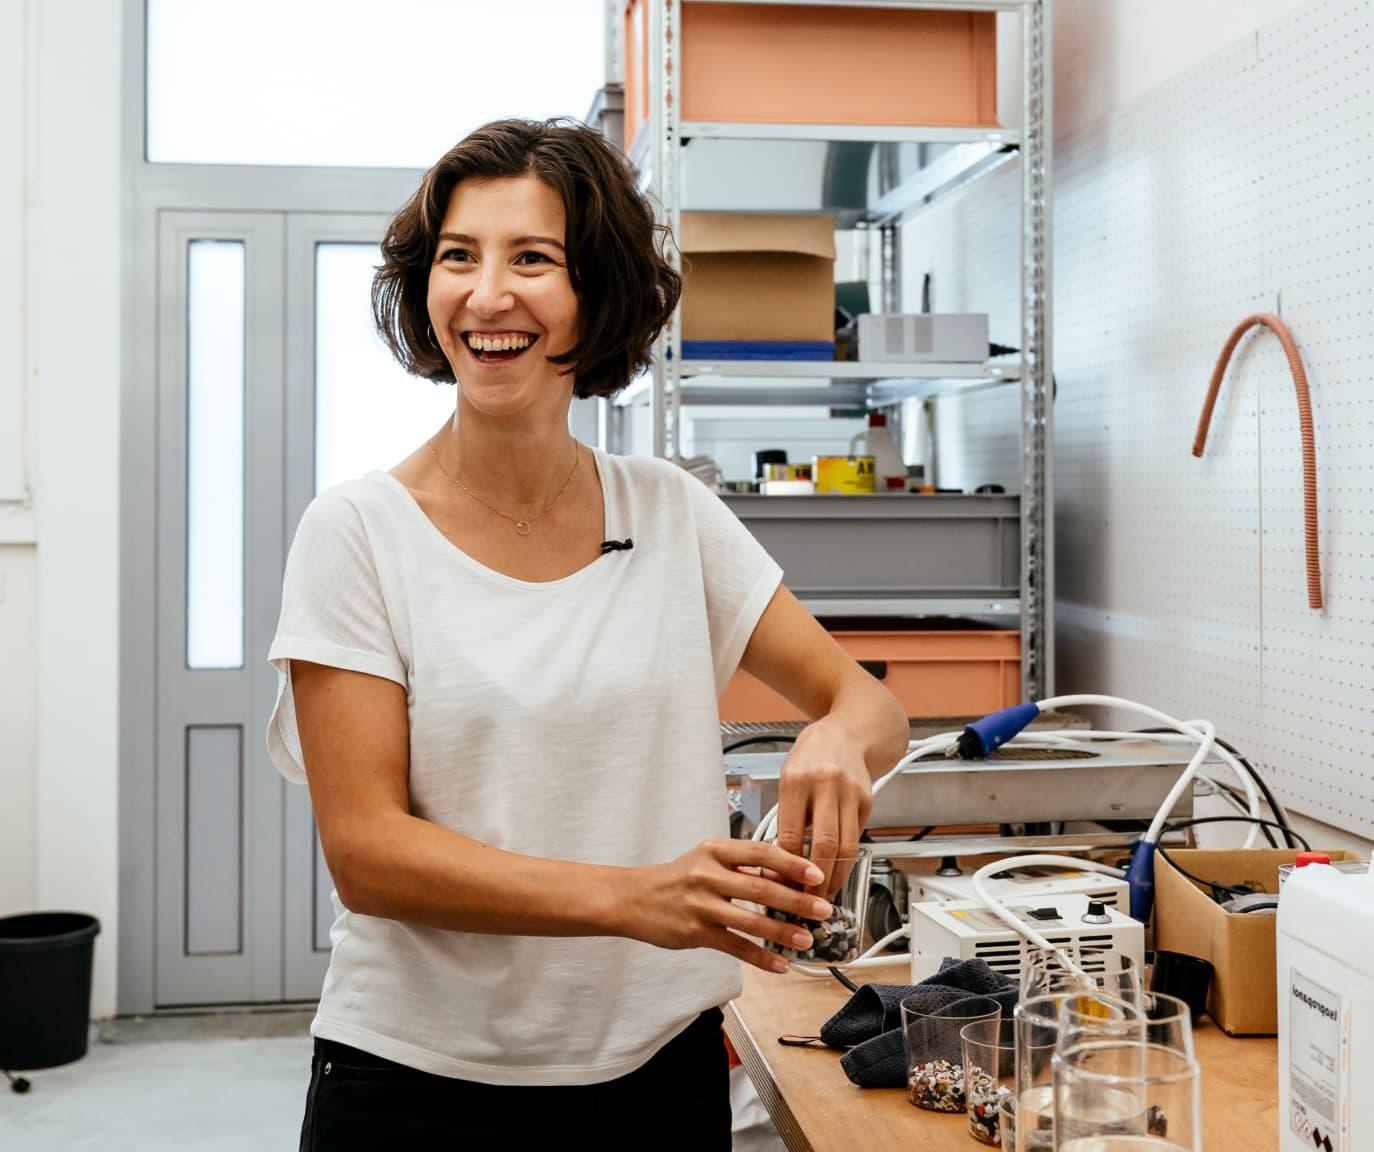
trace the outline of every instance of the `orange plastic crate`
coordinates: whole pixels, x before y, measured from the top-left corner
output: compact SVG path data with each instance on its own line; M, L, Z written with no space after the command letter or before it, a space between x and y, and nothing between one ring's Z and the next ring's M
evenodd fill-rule
M872 8L837 8L811 5L697 4L684 0L681 6L681 119L750 123L996 126L996 14ZM648 0L631 0L625 11L625 139L629 146L648 119L650 103Z
M909 717L982 715L1021 702L1020 633L1008 630L952 630L923 632L845 631L833 633L835 640L858 661L887 663L883 682L903 704ZM803 713L743 669L738 670L719 701L721 723L764 722L805 719Z

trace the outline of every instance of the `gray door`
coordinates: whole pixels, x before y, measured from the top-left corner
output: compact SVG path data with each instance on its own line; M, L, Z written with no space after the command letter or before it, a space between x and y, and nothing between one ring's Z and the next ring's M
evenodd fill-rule
M286 427L285 520L288 542L304 509L317 492L372 469L387 469L409 454L453 410L454 390L405 376L372 330L370 285L387 219L383 214L289 214L286 232ZM333 918L330 881L304 788L287 788L284 988L287 999L317 998L330 951L329 930Z
M160 216L158 298L157 813L156 999L159 1005L276 1001L282 997L283 786L267 759L262 736L273 700L272 670L261 661L275 624L283 555L283 253L285 222L280 214L164 213Z
M264 733L275 697L275 673L264 661L277 621L284 557L302 511L318 490L373 468L388 468L415 448L453 410L454 390L404 376L371 330L369 289L385 215L166 212L159 228L159 442L156 1002L159 1006L311 1000L318 997L330 950L331 886L305 788L284 784L266 755Z

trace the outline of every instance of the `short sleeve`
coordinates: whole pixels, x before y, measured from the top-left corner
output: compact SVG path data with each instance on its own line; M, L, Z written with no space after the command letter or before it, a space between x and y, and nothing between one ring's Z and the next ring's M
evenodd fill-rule
M396 642L371 547L361 515L350 499L331 491L314 500L301 519L285 567L279 625L267 657L278 671L278 696L267 733L269 752L279 771L290 780L303 783L305 776L290 682L290 659L302 660L377 676L407 685L406 670Z
M700 481L684 474L695 519L704 583L717 694L722 693L735 672L754 629L781 582L783 571L722 500Z

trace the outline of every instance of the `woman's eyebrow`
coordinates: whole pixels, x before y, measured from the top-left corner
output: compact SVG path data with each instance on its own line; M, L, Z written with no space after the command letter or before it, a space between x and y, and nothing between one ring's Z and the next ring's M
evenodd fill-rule
M564 251L564 245L558 240L552 237L536 235L529 235L511 238L510 243L513 247L535 244L542 244L554 247L560 251ZM446 240L478 247L479 242L473 237L466 234L450 232L440 232L437 239L441 241Z
M535 235L530 235L513 238L512 245L516 246L532 244L542 244L554 247L561 251L564 251L564 245L559 241L551 237Z

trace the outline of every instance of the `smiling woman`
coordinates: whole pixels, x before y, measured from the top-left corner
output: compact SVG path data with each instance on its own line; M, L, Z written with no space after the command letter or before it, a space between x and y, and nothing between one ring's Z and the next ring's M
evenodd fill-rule
M568 431L572 396L610 396L644 364L681 291L659 228L626 160L596 131L577 124L503 120L479 129L444 155L388 228L372 293L376 326L408 372L457 386L452 417L398 465L328 489L305 510L287 563L278 633L268 655L279 671L279 697L267 738L276 766L292 780L307 783L336 896L331 961L314 1026L316 1052L301 1145L309 1150L460 1145L481 1131L517 1148L576 1133L613 1148L665 1142L706 1152L731 1147L728 1075L719 1007L740 991L739 961L780 972L787 963L759 943L810 948L799 922L826 918L837 856L852 855L870 806L870 782L906 749L907 727L899 706L781 587L781 570L713 492L669 461L615 457L580 443ZM813 717L781 772L779 846L729 840L716 697L741 664Z
M571 290L580 312L574 339L544 352L555 364L572 368L575 396L609 395L620 389L647 363L654 336L672 313L681 289L680 278L662 254L666 235L639 194L628 162L595 134L571 122L500 121L477 130L444 156L427 174L420 188L394 219L382 244L384 263L374 284L374 310L380 332L407 371L438 381L457 379L452 349L461 341L449 340L431 309L458 292L477 291L476 309L488 308L504 285L490 273L476 274L496 259L540 298L553 283ZM462 289L433 273L435 263L453 272ZM481 335L490 325L474 322L468 330ZM528 287L548 278L544 287Z

